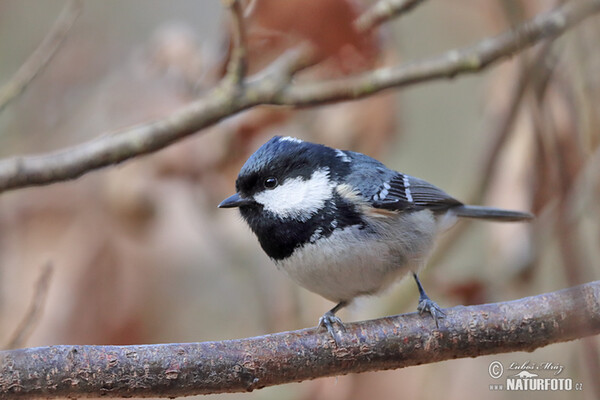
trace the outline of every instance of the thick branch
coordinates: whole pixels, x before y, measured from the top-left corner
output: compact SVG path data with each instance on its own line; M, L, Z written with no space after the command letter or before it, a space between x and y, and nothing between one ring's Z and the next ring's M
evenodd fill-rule
M292 83L289 71L293 69L285 62L296 63L297 59L293 57L284 57L266 70L244 81L243 85L236 91L227 90L226 82L204 97L161 120L127 129L63 150L38 156L14 157L0 161L0 191L28 186L43 185L76 178L90 171L159 150L180 139L216 123L227 117L251 107L263 104L306 106L360 98L371 95L385 89L403 86L436 79L453 77L459 74L478 72L495 62L533 45L543 39L554 39L585 18L600 11L600 0L582 2L571 2L550 12L544 13L514 29L493 38L488 38L471 47L452 51L440 56L395 67L379 69L356 77L311 83Z
M453 359L516 351L530 351L548 344L562 342L600 333L600 280L564 290L508 302L465 307L461 306L445 310L447 315L436 330L434 322L415 313L356 323L346 324L347 332L341 334L341 342L338 348L327 333L308 329L237 340L198 343L126 346L54 346L0 352L0 399L75 397L172 397L199 394L248 391L269 386L327 376L404 367Z
M50 61L60 47L81 11L81 2L78 0L71 0L65 7L48 33L40 45L31 55L10 80L5 85L0 88L0 112L13 100L18 97Z

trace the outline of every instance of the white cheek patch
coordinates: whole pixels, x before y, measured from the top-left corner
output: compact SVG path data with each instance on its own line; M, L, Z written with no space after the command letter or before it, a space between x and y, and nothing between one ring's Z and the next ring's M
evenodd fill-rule
M332 197L333 186L329 179L329 171L326 167L315 171L310 178L306 180L300 177L286 180L284 183L272 190L265 190L254 195L254 200L263 205L265 209L282 218L291 218L304 222L324 207L326 201Z

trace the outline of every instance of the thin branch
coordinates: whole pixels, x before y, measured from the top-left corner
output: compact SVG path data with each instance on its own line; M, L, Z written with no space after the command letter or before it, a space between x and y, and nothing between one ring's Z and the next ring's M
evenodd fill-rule
M28 309L19 325L17 327L11 338L5 348L12 349L22 347L30 336L39 320L43 311L53 271L53 267L51 263L47 263L43 267L39 276L36 282L32 299Z
M366 34L385 22L398 17L412 10L425 0L379 0L355 20L353 24L356 31L361 34ZM314 47L309 42L305 42L290 51L290 55L286 69L290 76L318 63Z
M233 21L232 28L232 47L230 59L227 68L226 80L228 80L232 85L237 86L243 84L247 69L247 52L245 42L245 33L243 21L244 19L244 13L242 9L242 6L239 0L222 0L225 5L230 9L230 13Z
M492 38L485 39L473 46L450 51L435 57L398 66L378 69L356 76L326 81L321 81L286 86L272 104L299 106L310 106L360 98L372 95L386 89L400 87L441 78L453 78L460 74L479 72L502 59L508 57L545 39L554 39L587 17L600 12L600 0L569 3L549 12L543 13L511 30Z
M600 333L600 280L560 291L508 302L465 307L461 306L445 310L447 315L436 330L434 322L415 313L356 323L346 323L347 332L341 334L341 344L336 346L327 332L315 332L314 328L244 339L201 343L123 346L53 346L0 352L0 400L39 397L49 398L120 397L174 397L200 394L249 391L269 386L335 375L398 368L453 359L518 351L532 351L537 348Z
M533 80L540 75L540 70L543 64L547 61L553 47L553 42L547 41L541 47L530 63L523 61L526 65L522 66L518 79L511 93L508 103L507 109L498 123L492 125L489 135L490 139L482 160L482 165L473 190L466 203L473 204L480 204L488 190L492 180L503 150L511 135L513 126L519 113L525 95L530 88ZM445 236L438 244L429 262L431 266L436 264L447 255L450 250L457 244L472 224L472 220L464 220L454 229L452 235Z
M501 154L512 133L514 124L521 109L522 101L533 80L541 75L540 71L544 67L544 63L547 63L553 47L553 42L546 42L541 47L539 51L532 61L527 65L522 66L518 81L513 91L509 100L509 106L503 118L492 130L490 143L483 158L484 165L482 169L476 185L476 192L471 195L471 203L478 204L482 202L483 198L489 187L498 166L498 162Z
M386 21L393 18L410 11L425 0L380 0L358 18L355 23L355 26L359 32L366 32Z
M160 120L103 136L70 148L38 156L13 157L0 161L0 191L29 186L43 185L76 178L88 172L162 149L170 144L248 108L264 104L298 106L307 106L362 98L386 89L465 74L478 72L498 61L535 44L544 39L554 39L584 19L600 11L600 0L582 2L571 2L552 11L540 14L532 20L498 36L486 39L473 46L448 52L439 56L394 67L378 69L355 77L310 83L292 83L285 62L278 60L267 70L245 80L243 87L234 93L228 90L224 83L202 98ZM284 60L296 61L292 57Z
M27 87L34 79L48 64L60 47L81 12L81 4L80 0L71 0L64 8L46 36L40 45L22 65L12 78L0 88L0 113L12 101L22 94Z

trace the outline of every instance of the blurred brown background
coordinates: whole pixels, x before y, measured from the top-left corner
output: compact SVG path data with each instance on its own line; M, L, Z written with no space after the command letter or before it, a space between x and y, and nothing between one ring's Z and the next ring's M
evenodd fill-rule
M368 154L382 160L390 167L426 179L465 201L475 198L488 205L534 211L539 216L533 225L478 223L450 231L444 239L455 241L451 246L441 245L423 279L429 294L443 307L509 300L556 290L599 278L600 236L598 195L600 191L600 25L596 17L557 41L550 49L539 46L483 73L413 86L360 101L309 109L260 108L237 115L155 154L89 174L76 181L0 194L0 346L7 347L34 298L36 283L45 266L51 264L47 295L22 346L61 344L122 344L224 340L312 326L332 304L292 284L264 255L253 235L234 211L216 209L218 202L233 192L236 173L247 157L273 134L290 135ZM54 59L21 96L0 113L0 157L60 149L127 126L162 117L206 92L220 76L228 53L227 19L219 1L85 0L82 14ZM368 2L333 0L317 2L258 0L247 20L251 73L260 70L287 48L303 40L312 40L324 62L301 75L307 80L345 75L443 52L498 33L552 5L549 1L486 0L428 1L408 15L367 36L358 36L350 24ZM452 361L398 370L316 380L221 397L263 399L460 399L474 396L496 399L535 398L597 398L598 338L541 348L533 353L518 353ZM44 37L66 1L2 0L0 4L0 85L7 81ZM584 384L582 393L522 393L490 392L488 366L493 359L503 362L550 362L565 366L562 375ZM416 310L418 295L413 281L407 279L378 298L361 299L341 316L345 322ZM512 124L507 124L511 103L520 106ZM498 158L490 158L492 148L498 149ZM506 140L493 145L505 132ZM488 174L485 163L494 160Z

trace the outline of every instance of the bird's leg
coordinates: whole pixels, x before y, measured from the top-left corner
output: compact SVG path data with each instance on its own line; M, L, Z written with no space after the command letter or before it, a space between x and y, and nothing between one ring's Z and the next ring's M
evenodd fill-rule
M422 314L425 312L429 313L433 318L435 322L437 328L439 328L438 320L444 318L445 314L443 310L439 306L436 302L432 301L427 295L416 273L412 273L416 282L420 294L419 303L417 309L420 314Z
M336 312L347 305L348 305L348 301L341 301L334 307L330 310L325 313L319 320L318 328L324 327L332 337L337 344L339 344L339 340L334 329L334 323L340 326L341 331L345 332L345 328L340 318L335 315Z

